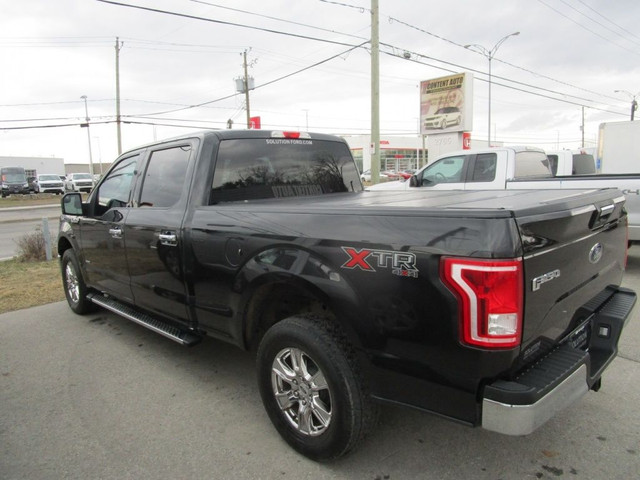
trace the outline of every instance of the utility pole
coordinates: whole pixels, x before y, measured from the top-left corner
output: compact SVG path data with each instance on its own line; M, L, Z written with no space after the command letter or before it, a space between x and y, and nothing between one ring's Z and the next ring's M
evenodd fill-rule
M380 133L379 110L380 91L379 78L379 4L378 0L371 0L371 99L371 180L374 185L380 182Z
M246 113L247 129L251 129L250 112L249 87L247 59L247 51L245 50L243 54L243 60L244 73L243 82L245 94L246 108Z
M632 101L631 103L630 120L630 121L634 121L634 116L637 109L638 105L636 98L640 95L640 92L636 93L635 95L630 92L626 90L616 90L613 92L618 93L624 93L630 97Z
M584 148L585 146L584 138L585 132L584 134L585 128L585 113L584 106L582 106L582 118L581 133L582 131L581 147Z
M116 53L116 115L117 135L117 139L118 155L122 154L121 127L120 97L120 90L119 67L119 53L123 45L123 42L119 42L119 37L116 37L115 51Z
M87 129L88 146L89 154L89 163L90 173L93 179L94 172L93 165L92 153L91 142L91 137L90 133L89 124L90 119L88 114L87 97L86 95L82 95L80 98L84 100L85 112L85 119L86 123L81 125L81 127L86 127Z

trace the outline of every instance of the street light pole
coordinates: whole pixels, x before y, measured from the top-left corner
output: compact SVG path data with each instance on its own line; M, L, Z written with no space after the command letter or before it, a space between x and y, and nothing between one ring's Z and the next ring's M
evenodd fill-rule
M514 32L500 39L490 50L480 45L476 44L469 44L464 46L464 48L474 51L483 55L488 59L488 138L488 146L491 146L491 97L492 75L491 64L492 60L500 46L510 37L519 35L521 32Z
M635 111L637 108L638 102L637 104L636 98L640 93L639 91L636 95L635 93L635 95L630 92L626 90L616 90L613 92L618 93L624 93L626 94L632 99L631 106L630 120L634 122L634 117Z
M87 128L87 133L89 153L89 159L90 173L93 179L94 172L93 167L92 154L91 141L91 137L90 133L89 124L90 119L88 114L87 97L86 95L82 95L80 98L84 100L85 109L85 113L86 119L85 117L86 124L80 126Z

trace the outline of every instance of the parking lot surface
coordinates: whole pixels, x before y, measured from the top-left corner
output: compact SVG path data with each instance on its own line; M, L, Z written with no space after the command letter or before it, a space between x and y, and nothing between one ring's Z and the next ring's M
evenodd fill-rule
M383 407L379 426L354 454L333 463L315 463L295 453L279 437L263 409L257 389L252 356L224 343L207 339L199 346L189 350L126 320L103 311L86 317L74 315L63 302L0 315L0 478L5 479L288 479L522 479L551 478L586 479L636 479L640 470L640 323L637 306L621 340L619 355L606 372L600 392L592 392L528 437L509 437L452 423L424 413L395 407ZM632 247L625 285L640 292L640 247Z

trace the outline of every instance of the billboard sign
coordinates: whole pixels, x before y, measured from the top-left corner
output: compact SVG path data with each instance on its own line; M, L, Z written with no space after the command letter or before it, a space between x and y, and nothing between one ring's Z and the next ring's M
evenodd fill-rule
M471 73L461 73L448 76L422 81L420 85L420 130L422 135L429 135L444 132L472 131L472 108L473 104L472 93L472 87L473 77Z

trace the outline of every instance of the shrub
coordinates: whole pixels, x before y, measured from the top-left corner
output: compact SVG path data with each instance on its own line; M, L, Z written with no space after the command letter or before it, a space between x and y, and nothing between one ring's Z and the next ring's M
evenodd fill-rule
M42 261L46 260L46 246L43 232L38 227L35 232L23 235L17 242L18 248L18 259L23 262L27 262ZM54 257L56 252L51 252Z

